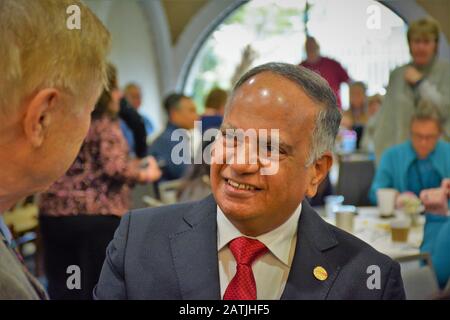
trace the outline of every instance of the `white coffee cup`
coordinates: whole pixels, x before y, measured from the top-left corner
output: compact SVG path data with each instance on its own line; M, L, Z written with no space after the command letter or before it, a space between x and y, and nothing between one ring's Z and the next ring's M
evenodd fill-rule
M377 190L378 209L381 216L390 216L394 214L395 207L395 203L398 192L396 189L388 188L382 188Z
M336 221L336 225L337 227L350 233L352 233L354 228L354 221L355 213L350 211L337 211L335 217Z

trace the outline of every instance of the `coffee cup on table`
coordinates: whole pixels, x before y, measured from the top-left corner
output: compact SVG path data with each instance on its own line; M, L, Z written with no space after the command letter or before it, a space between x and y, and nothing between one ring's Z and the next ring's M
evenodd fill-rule
M391 222L391 238L393 242L399 242L404 243L408 241L408 237L411 224L411 221L408 219L398 219Z
M389 217L393 215L394 215L395 207L395 203L398 192L396 189L388 188L381 188L377 190L377 196L378 206L379 212L381 217Z
M352 233L354 228L354 221L356 212L356 208L353 206L340 206L336 211L335 216L336 226L341 229L350 233Z

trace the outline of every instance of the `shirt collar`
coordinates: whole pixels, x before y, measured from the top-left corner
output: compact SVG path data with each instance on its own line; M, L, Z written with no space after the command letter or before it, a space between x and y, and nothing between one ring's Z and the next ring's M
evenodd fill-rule
M173 131L177 129L181 129L179 127L172 123L173 122L168 121L167 125L167 129L171 131Z
M436 149L438 148L439 140L436 144L433 150L428 154L426 158L422 159L419 159L417 154L414 148L411 140L408 141L408 142L410 153L410 162L418 161L419 160L428 161L432 161L436 152Z
M298 222L302 208L302 204L301 201L299 205L287 221L277 228L271 231L256 237L245 236L247 237L258 240L264 244L276 258L289 267L291 266L291 261L289 261L289 256L291 248L292 240L297 234ZM229 242L238 237L244 236L228 219L218 205L217 207L218 244L218 251L222 250Z
M12 245L12 235L9 229L4 222L2 214L0 212L0 236L2 236L7 245L10 246Z

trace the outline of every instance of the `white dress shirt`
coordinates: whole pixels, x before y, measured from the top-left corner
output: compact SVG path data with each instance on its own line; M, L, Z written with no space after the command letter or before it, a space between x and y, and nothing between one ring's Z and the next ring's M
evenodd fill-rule
M256 283L257 295L258 300L279 300L285 288L296 247L298 221L301 213L302 206L300 202L298 207L287 221L276 229L257 237L247 237L249 238L256 239L263 243L269 250L266 254L259 258L253 263L252 268ZM218 247L219 271L221 295L222 300L226 289L236 272L236 261L231 251L228 246L229 242L238 237L244 236L227 218L217 205Z

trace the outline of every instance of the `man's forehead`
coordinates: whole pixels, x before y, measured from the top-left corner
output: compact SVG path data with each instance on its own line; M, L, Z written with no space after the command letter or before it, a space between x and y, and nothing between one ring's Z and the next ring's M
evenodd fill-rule
M430 132L439 131L439 126L438 122L432 119L416 119L412 121L411 126L411 130L425 132Z
M230 101L231 104L237 100L255 101L253 100L277 102L281 104L288 103L299 99L311 102L312 101L306 94L301 86L290 79L278 74L268 71L264 71L253 76L248 79L235 90Z
M234 93L226 109L226 115L238 113L247 113L251 114L257 113L271 121L282 119L286 124L292 121L300 122L306 118L310 119L315 116L318 107L314 101L308 97L299 85L284 77L273 73L263 72L252 77L239 87Z
M139 87L133 86L132 86L128 88L127 87L126 92L131 93L140 93L140 91L141 91Z
M243 83L238 89L248 88L266 88L264 89L280 88L280 84L284 84L289 83L295 85L293 81L283 76L270 71L263 71L252 76Z

